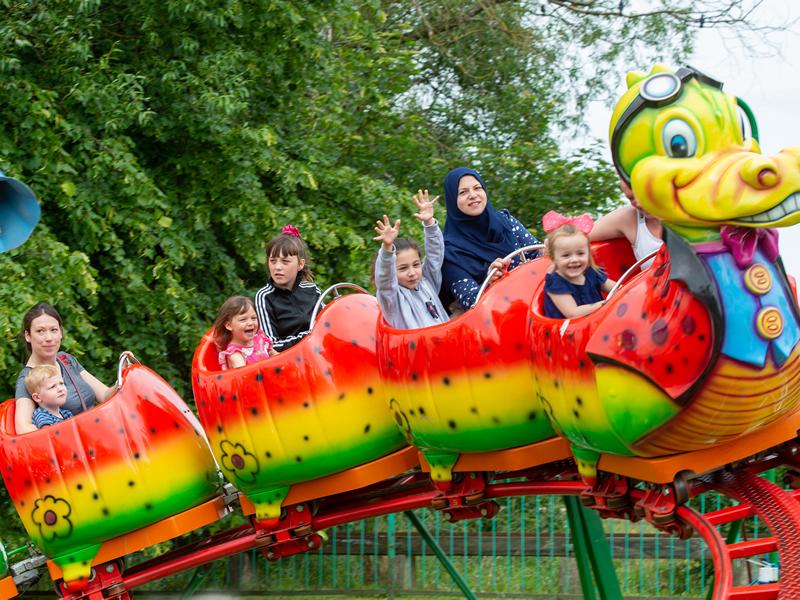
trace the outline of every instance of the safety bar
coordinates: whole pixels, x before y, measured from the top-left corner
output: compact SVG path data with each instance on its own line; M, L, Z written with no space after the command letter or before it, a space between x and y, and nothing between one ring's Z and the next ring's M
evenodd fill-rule
M523 259L522 262L527 262L528 260L524 255L524 253L531 251L538 251L545 248L544 244L537 244L535 245L531 245L520 248L512 252L502 259L504 261L512 259L518 255L523 254ZM478 292L474 305L476 304L489 284L494 274L500 271L494 267L489 272Z
M356 284L348 282L341 282L333 285L326 289L319 297L313 309L310 321L310 328L313 328L319 312L324 304L323 299L333 291L335 299L341 296L339 292L340 289L351 289L361 293L369 294L369 292Z

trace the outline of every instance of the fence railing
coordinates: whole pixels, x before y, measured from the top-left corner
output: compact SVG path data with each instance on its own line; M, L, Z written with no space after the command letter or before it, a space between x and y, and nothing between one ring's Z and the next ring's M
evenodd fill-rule
M149 591L220 591L244 595L321 597L342 595L384 597L456 597L460 595L450 576L406 518L401 513L328 529L326 543L315 552L270 562L254 551L222 560L196 572L179 575L150 586ZM500 514L494 519L448 523L437 510L419 510L416 514L478 597L581 598L580 583L563 502L557 496L502 499ZM655 530L649 524L612 520L604 521L606 539L624 598L704 598L713 572L709 552L700 539L681 541ZM692 501L703 512L720 508L730 501L712 493ZM754 567L744 562L737 566L737 578L742 584L754 578ZM748 538L759 537L759 520L751 519L743 531Z

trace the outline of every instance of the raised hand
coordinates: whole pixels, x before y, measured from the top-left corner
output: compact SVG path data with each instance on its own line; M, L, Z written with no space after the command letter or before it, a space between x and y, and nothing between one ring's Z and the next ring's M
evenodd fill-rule
M412 197L417 205L418 211L414 216L424 224L422 225L431 225L434 221L434 207L435 203L439 198L439 196L435 196L432 200L429 200L429 193L427 189L424 190L420 189L417 194Z
M376 227L373 228L378 235L372 240L381 241L385 251L391 251L394 242L398 236L401 222L398 218L395 222L393 227L387 215L383 215L383 220L376 221Z

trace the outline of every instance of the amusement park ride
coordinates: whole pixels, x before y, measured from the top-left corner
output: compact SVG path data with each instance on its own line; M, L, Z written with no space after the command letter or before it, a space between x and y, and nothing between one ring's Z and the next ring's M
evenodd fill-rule
M110 400L59 424L17 437L14 430L14 400L0 404L0 469L20 519L39 552L15 563L0 559L0 598L12 598L46 566L62 598L127 598L135 587L255 547L270 561L318 547L321 530L350 521L424 507L441 510L449 521L494 517L501 497L548 494L572 496L604 518L642 519L682 539L697 534L707 542L715 569L712 598L800 599L800 505L797 491L783 489L759 475L778 466L800 470L798 431L800 427L800 316L794 289L779 258L775 228L800 223L800 147L771 156L760 155L756 123L748 106L698 70L657 66L649 73L629 73L627 90L614 109L610 131L614 164L645 210L663 220L665 243L646 269L634 262L629 245L618 240L593 246L595 261L620 283L597 312L570 320L549 319L543 313L543 289L549 258L528 260L482 292L475 308L445 324L417 330L392 329L382 319L375 299L363 292L337 297L316 315L311 333L298 345L270 359L235 370L219 371L213 341L206 334L193 356L192 383L199 420L164 380L125 352L120 361L119 390ZM23 243L38 218L38 206L24 184L4 177L2 251ZM123 556L202 528L237 510L249 517L248 524L205 537L126 570ZM780 582L734 587L731 560L769 552L780 554ZM773 535L755 540L727 544L716 526L758 514ZM686 505L688 499L713 489L739 501L736 506L703 515Z

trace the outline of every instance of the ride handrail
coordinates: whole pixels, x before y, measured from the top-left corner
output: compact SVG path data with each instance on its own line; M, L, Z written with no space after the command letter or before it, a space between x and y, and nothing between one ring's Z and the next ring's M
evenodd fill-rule
M118 372L116 386L119 390L122 384L122 377L124 368L131 365L136 364L141 364L131 351L126 350L121 353L119 358L118 367Z
M523 258L522 262L527 262L528 260L524 255L525 252L541 250L545 248L545 244L536 244L523 247L515 250L503 258L502 261L510 260L520 254L523 254ZM500 270L494 268L489 271L487 276L479 290L474 303L473 306L475 306L485 290L488 286L494 274Z
M341 289L351 289L361 293L369 294L369 292L356 284L348 282L341 282L333 285L324 290L316 302L310 318L310 329L312 329L316 321L319 312L322 306L325 297L333 291L336 298L342 297L338 290Z
M632 266L627 269L617 281L607 295L604 301L607 302L611 299L621 285L623 283L628 279L634 271L640 268L642 264L655 257L659 250L657 249L636 261Z

